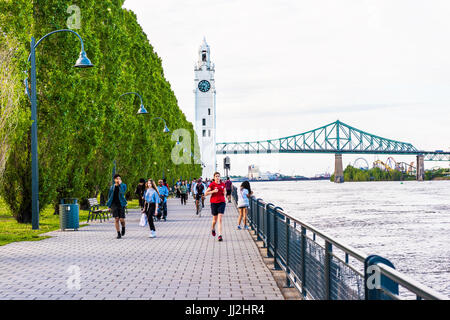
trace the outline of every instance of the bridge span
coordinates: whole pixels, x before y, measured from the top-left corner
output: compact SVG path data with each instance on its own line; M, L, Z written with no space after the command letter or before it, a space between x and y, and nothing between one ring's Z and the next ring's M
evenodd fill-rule
M280 138L247 142L221 142L216 144L216 154L246 154L289 153L335 153L335 182L344 182L342 159L342 154L378 154L401 155L415 155L417 160L417 180L424 180L425 174L424 165L424 161L450 161L450 152L419 150L410 143L385 138L357 129L338 120L321 127L298 134Z

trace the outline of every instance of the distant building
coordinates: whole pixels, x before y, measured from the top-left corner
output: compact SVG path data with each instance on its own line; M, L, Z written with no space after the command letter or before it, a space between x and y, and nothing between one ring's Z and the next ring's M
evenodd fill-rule
M251 179L259 179L260 177L260 171L258 166L254 165L249 165L248 168L248 178Z
M278 178L277 174L272 173L267 171L267 172L262 173L261 172L260 177L259 179L264 180L276 180Z

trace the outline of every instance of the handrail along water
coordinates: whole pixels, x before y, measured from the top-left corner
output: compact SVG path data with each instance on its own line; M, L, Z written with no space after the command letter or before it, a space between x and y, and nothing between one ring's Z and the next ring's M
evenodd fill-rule
M433 300L446 300L448 297L424 285L389 266L390 262L384 258L375 259L363 252L339 241L313 226L287 214L283 209L253 196L251 196L248 217L249 225L259 240L263 240L263 247L267 249L267 257L274 259L274 268L284 270L286 274L286 286L295 286L305 299L344 300L394 299L398 300L411 298ZM232 196L237 203L237 188L233 185ZM371 269L369 261L375 261ZM378 274L368 272L375 269ZM379 277L377 281L373 281L375 277Z

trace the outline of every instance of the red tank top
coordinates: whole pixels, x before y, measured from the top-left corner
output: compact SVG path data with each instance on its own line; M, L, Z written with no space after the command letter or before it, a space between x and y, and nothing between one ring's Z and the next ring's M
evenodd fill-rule
M225 184L222 182L219 183L221 184L218 184L213 181L212 181L209 186L209 187L212 192L216 187L219 191L216 193L211 194L211 197L210 202L213 203L218 203L225 202L225 198L224 194Z

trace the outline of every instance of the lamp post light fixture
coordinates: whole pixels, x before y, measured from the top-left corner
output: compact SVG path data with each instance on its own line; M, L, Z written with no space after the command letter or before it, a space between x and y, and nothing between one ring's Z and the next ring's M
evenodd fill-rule
M37 127L37 102L36 79L36 48L44 39L53 34L61 32L69 32L74 34L79 38L81 45L81 51L79 57L74 66L78 68L90 68L94 66L87 57L84 47L83 41L80 35L74 31L69 29L61 29L48 33L36 42L35 38L31 36L30 53L27 62L31 62L31 67L30 71L31 75L31 82L30 91L28 91L28 80L25 81L26 89L25 91L31 102L31 118L32 122L31 129L31 153L32 195L32 229L35 230L39 229L39 186L38 163L38 150Z
M167 126L165 119L164 119L160 117L154 117L152 118L151 118L150 122L156 119L159 119L163 121L164 125L163 133L169 133L170 131L168 127Z
M137 113L138 115L142 114L148 114L147 110L145 109L141 95L135 92L128 92L121 95L120 95L118 99L122 97L123 96L131 94L138 96L141 102L140 107Z

